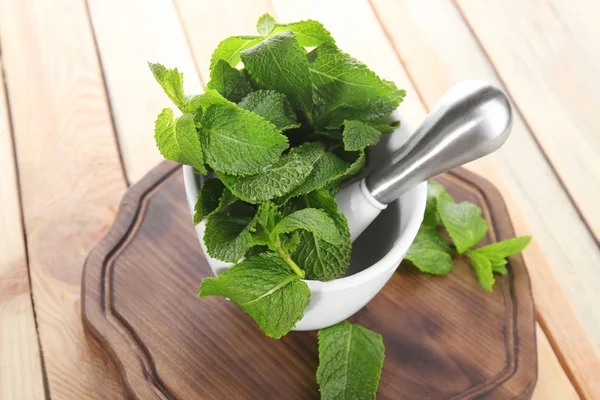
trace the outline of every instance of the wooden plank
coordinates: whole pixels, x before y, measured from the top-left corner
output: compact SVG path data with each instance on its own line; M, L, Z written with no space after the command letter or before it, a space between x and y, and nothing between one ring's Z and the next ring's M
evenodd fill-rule
M301 6L282 1L274 1L275 13L284 21L310 17L318 19L323 22L336 38L343 49L360 58L360 55L371 51L380 55L376 58L361 57L369 66L377 70L379 64L383 62L396 65L396 68L403 69L402 65L394 62L394 58L389 56L395 52L381 43L388 43L377 23L371 10L361 1L354 1L347 3L343 9L335 11L333 5L328 8L328 3L315 2L304 2ZM575 324L575 333L577 337L573 342L569 342L565 349L572 350L573 346L577 347L579 343L583 343L581 350L593 350L584 332L576 329ZM489 173L483 175L497 185L502 184L502 179L496 174L491 174L495 169L488 160L480 163L481 166L488 166ZM538 250L535 257L529 256L527 265L536 265L529 270L533 277L534 285L536 277L531 270L539 270L538 266L543 260ZM342 38L352 34L356 26L360 26L361 40L346 41L342 43ZM577 321L565 300L561 307L562 311L571 312L566 317ZM540 353L540 364L554 365L552 359L542 359L548 353ZM518 234L527 234L531 232L521 224L517 229ZM512 215L516 209L513 202L509 208ZM561 322L557 317L551 321L557 326ZM414 119L424 118L424 113L415 117ZM598 361L591 357L590 365ZM344 24L335 22L341 20L346 22ZM556 383L568 381L564 378ZM394 23L401 25L397 18ZM540 373L544 373L546 369L540 369ZM569 392L568 386L562 389ZM403 55L399 54L399 58L403 60ZM392 18L397 15L389 13ZM506 193L506 188L501 192ZM436 79L435 73L432 79ZM538 291L541 286L537 286ZM581 337L576 334L581 333Z
M476 0L455 0L459 7L510 92L513 98L559 176L580 210L583 217L598 241L600 241L600 189L589 187L600 180L600 137L597 133L600 129L597 111L600 107L600 66L592 61L580 41L590 41L583 30L579 35L576 24L567 25L550 1L494 0L483 2ZM568 6L598 20L597 6L590 8L578 4L570 1Z
M517 203L507 200L518 234L534 233L535 242L526 255L529 265L537 265L530 270L538 310L552 342L558 347L566 368L574 375L578 385L589 387L593 385L591 364L600 370L597 355L565 299L560 300L561 286L565 288L581 319L598 344L599 327L597 320L599 298L594 288L599 286L598 274L589 269L600 264L600 257L593 238L582 225L572 222L578 220L576 210L565 194L537 146L519 113L516 111L512 137L500 152L471 166L493 182L503 191L506 198L509 192ZM398 1L374 0L373 5L427 105L431 107L442 93L455 82L471 78L484 79L500 85L500 81L452 3L446 0ZM547 266L540 246L560 280L560 286ZM522 160L527 160L536 168L522 168ZM526 214L531 231L518 215ZM565 323L564 316L568 316L571 322Z
M580 398L565 373L544 332L538 324L537 328L538 370L538 379L536 387L531 400L575 400Z
M23 231L17 184L8 106L6 102L3 77L0 72L0 250L0 399L41 399L45 398L41 361L30 291L25 245L23 238ZM0 71L2 71L2 64L0 59Z
M153 135L155 116L165 107L175 108L154 79L147 65L147 61L158 62L171 67L177 67L184 75L186 93L191 94L202 92L202 87L177 12L171 0L132 0L124 2L117 0L89 0L88 5L102 64L123 161L127 177L130 183L134 183L142 177L162 159L156 147Z
M89 346L83 331L80 314L80 289L82 266L89 250L111 225L125 185L95 47L84 0L5 0L0 2L0 37L14 132L34 303L49 387L50 396L55 399L116 399L123 398L111 364L93 347Z

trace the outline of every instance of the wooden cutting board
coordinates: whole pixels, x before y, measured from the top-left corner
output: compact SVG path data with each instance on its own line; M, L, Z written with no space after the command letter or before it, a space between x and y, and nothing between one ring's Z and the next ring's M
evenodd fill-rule
M112 228L88 256L83 275L82 314L87 331L114 360L129 397L143 400L160 399L317 399L319 395L315 375L318 362L316 332L292 332L278 341L265 337L252 320L233 304L221 298L197 298L197 285L211 272L202 255L185 199L181 167L165 161L127 192ZM519 254L509 259L509 276L499 277L493 295L480 288L469 266L462 260L447 277L436 277L416 272L413 266L403 264L379 295L350 320L383 334L386 356L377 399L525 399L530 397L536 382L537 366L535 335L535 314L528 274L522 258ZM437 178L458 201L466 200L480 204L490 227L486 242L514 237L514 233L502 197L488 182L460 168Z

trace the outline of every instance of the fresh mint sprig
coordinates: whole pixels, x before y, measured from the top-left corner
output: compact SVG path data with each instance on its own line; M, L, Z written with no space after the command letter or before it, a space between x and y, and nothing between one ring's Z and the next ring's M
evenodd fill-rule
M454 267L453 257L456 253L465 254L470 261L478 281L485 290L492 292L495 281L494 273L506 275L507 258L521 252L531 240L530 236L517 237L477 248L475 247L485 235L488 229L487 222L481 217L482 211L477 205L468 202L456 203L440 184L431 180L428 184L428 195L424 219L421 227L405 258L410 261L421 271L436 275L445 275L452 271ZM455 252L440 233L442 227L446 230L456 248Z

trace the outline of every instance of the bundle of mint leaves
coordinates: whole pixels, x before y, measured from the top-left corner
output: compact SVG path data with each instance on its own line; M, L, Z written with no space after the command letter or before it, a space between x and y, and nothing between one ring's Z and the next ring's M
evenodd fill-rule
M222 41L212 55L209 81L204 94L189 96L184 95L182 74L159 64L149 64L156 79L182 114L177 117L169 107L160 113L155 123L155 137L158 148L165 158L193 167L196 173L208 176L201 188L195 208L194 224L205 221L204 243L210 257L236 264L217 278L207 278L200 285L200 297L219 296L229 299L254 319L267 336L278 339L289 332L301 318L310 301L310 292L304 279L327 281L343 277L348 270L352 246L346 218L339 210L334 198L340 186L347 180L361 172L367 161L369 148L398 126L398 122L388 123L385 118L398 107L406 94L393 83L382 79L364 65L339 49L328 31L319 22L311 20L281 25L266 13L257 22L257 36L233 36ZM469 257L480 283L491 292L494 281L493 273L506 274L506 257L523 249L530 238L520 238L473 249L488 229L477 206L467 203L456 204L440 185L430 182L424 222L406 258L423 272L440 275L451 272L456 251ZM376 393L384 358L384 344L380 335L364 327L346 321L319 331L319 365L316 376L322 399L373 399ZM442 224L455 245L449 244L442 235Z

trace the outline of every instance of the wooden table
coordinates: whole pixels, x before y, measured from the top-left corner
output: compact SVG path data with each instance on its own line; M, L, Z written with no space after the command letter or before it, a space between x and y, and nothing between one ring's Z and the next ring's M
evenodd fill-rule
M515 120L512 137L500 152L469 167L494 183L504 194L518 234L534 234L534 241L525 252L538 311L539 379L534 399L600 399L600 170L600 27L600 4L595 0L347 0L340 2L317 0L217 0L0 0L0 196L0 399L117 399L123 396L111 364L83 333L80 315L80 276L85 256L113 222L118 204L128 185L136 181L161 160L153 142L153 122L160 109L169 103L148 71L145 60L159 61L184 71L187 92L200 92L207 79L210 54L220 40L234 34L252 34L257 17L268 11L283 22L311 18L322 21L344 49L409 92L402 108L411 126L416 127L441 94L459 80L474 78L489 80L505 88L514 102Z

